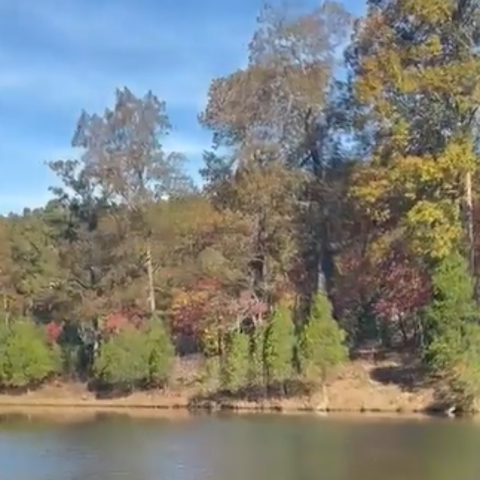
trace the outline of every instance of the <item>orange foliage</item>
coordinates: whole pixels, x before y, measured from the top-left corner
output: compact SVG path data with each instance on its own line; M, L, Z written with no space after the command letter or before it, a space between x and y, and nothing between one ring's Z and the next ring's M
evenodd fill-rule
M115 311L110 313L104 317L103 328L103 332L107 334L114 334L118 333L128 326L132 326L132 325L136 328L140 328L143 323L143 319L141 315L137 312L127 311Z
M215 297L221 292L221 286L219 282L209 279L201 279L194 285L188 288L178 289L174 291L170 311L172 319L172 329L173 333L181 333L187 335L197 335L204 329L207 318L215 301Z

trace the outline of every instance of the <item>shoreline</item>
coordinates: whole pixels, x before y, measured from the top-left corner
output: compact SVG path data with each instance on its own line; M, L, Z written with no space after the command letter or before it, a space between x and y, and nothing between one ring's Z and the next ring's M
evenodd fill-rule
M191 402L186 399L173 401L172 400L144 402L123 398L104 400L100 399L78 400L72 400L48 398L26 398L20 396L0 395L0 415L17 414L48 416L52 414L74 416L89 414L125 414L132 417L146 417L187 418L196 414L214 414L218 413L247 414L311 415L330 417L407 419L411 418L426 419L446 417L439 412L412 409L408 410L400 408L337 408L317 409L297 399L275 400L260 402L232 401L211 401Z
M157 390L146 392L137 391L122 397L100 398L88 389L85 383L57 380L32 391L18 394L10 392L0 393L0 414L6 410L26 413L51 411L101 413L121 413L133 416L157 416L170 417L219 412L240 414L271 413L295 415L340 416L406 418L410 417L427 418L446 416L444 411L438 411L434 388L426 384L405 385L398 377L405 367L398 361L373 362L358 360L345 365L337 373L326 385L327 402L320 395L279 398L239 399L216 395L202 395L201 385L195 383L196 371L189 372L188 376L177 374L171 388L165 391Z

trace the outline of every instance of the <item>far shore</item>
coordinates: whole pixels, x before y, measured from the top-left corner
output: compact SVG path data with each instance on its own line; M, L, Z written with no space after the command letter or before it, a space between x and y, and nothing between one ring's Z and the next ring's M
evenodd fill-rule
M250 408L240 407L217 411L184 408L178 407L174 408L160 405L156 406L134 405L125 404L119 405L115 402L101 403L76 403L68 404L61 402L57 405L36 403L12 404L8 405L1 403L0 408L0 417L18 417L32 421L66 424L79 423L94 421L100 418L111 417L129 418L139 420L188 421L200 415L216 415L221 414L242 415L257 414L289 416L313 416L326 420L337 420L353 422L372 421L386 421L390 422L407 421L434 421L443 419L450 420L444 415L436 415L424 412L404 411L339 411L317 412L313 410L297 409L280 410L276 408ZM471 417L472 422L480 420L480 416Z
M156 403L146 404L126 401L122 399L115 400L77 401L78 402L49 399L31 401L27 399L11 398L2 397L0 403L0 416L18 415L62 422L79 421L88 420L102 414L109 415L119 415L137 418L164 418L170 420L183 420L191 418L195 415L217 413L250 414L312 415L355 420L368 419L430 419L440 416L421 411L379 410L360 409L356 410L332 410L318 411L313 408L300 405L294 406L291 401L285 403L278 401L261 404L242 402L227 402L216 405L200 405L193 407L186 402L182 404Z
M166 396L163 400L159 395L149 399L146 393L144 398L138 398L141 394L134 394L134 398L129 397L108 399L85 399L42 397L38 395L24 394L26 395L0 395L0 413L9 410L79 411L120 412L154 412L173 414L187 412L231 412L286 413L347 414L390 415L403 416L407 415L424 416L430 415L427 411L417 410L405 410L401 408L370 408L362 406L357 408L341 408L337 407L317 408L305 399L299 398L268 400L260 402L224 399L193 402L186 398Z
M365 360L356 360L342 367L326 387L328 402L321 398L299 397L250 401L216 396L206 398L199 395L199 385L179 381L168 391L135 392L127 396L110 398L100 398L90 391L84 384L71 382L57 382L44 386L37 390L21 394L0 394L0 414L19 413L64 416L78 416L102 413L124 414L137 417L154 417L187 418L193 413L230 412L241 413L271 413L320 415L365 418L366 416L374 418L431 418L435 397L434 389L426 383L413 382L405 383L404 366L393 360L377 362Z
M370 405L366 402L357 403L363 398L357 394L353 397L343 397L333 396L333 400L327 408L318 407L312 399L304 398L269 399L264 401L249 401L224 398L194 401L184 394L145 393L138 392L126 397L103 399L95 398L93 394L73 395L70 388L56 386L21 395L0 394L0 415L19 414L62 418L66 421L72 417L78 418L101 414L120 414L135 417L150 417L175 419L188 418L193 414L223 413L248 414L253 413L297 415L310 415L358 418L431 418L433 415L419 403L406 404L400 395L397 402L392 401L381 403L373 395Z

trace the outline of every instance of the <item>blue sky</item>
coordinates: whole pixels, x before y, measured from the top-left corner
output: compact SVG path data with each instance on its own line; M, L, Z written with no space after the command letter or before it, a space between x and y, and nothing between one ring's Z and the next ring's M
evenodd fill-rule
M261 0L116 0L0 0L0 214L42 205L49 197L48 187L56 181L43 162L47 161L71 156L69 144L76 121L82 108L92 113L99 112L112 105L115 88L126 86L139 95L151 89L166 102L174 129L165 145L166 149L184 152L189 160L188 168L194 176L200 167L202 151L210 146L210 134L198 126L196 117L204 106L210 80L245 65L248 43L255 26L255 17L262 4ZM364 0L348 0L347 5L358 14L363 8Z

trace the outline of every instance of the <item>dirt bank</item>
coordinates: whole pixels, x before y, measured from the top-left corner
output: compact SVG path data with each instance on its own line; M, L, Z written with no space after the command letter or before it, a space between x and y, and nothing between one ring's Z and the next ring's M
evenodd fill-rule
M255 411L311 412L325 407L332 412L359 412L383 414L409 414L422 412L430 408L434 402L433 388L427 386L415 364L398 356L378 361L356 360L343 367L327 386L328 400L327 406L320 398L302 397L251 402L221 398L202 398L197 387L193 386L191 380L187 382L184 375L178 375L183 378L168 392L139 392L120 398L99 399L82 384L58 383L46 386L37 391L19 395L0 395L0 411L11 410L59 410L127 412L143 415L180 415L191 410L214 410L225 409L248 412Z

